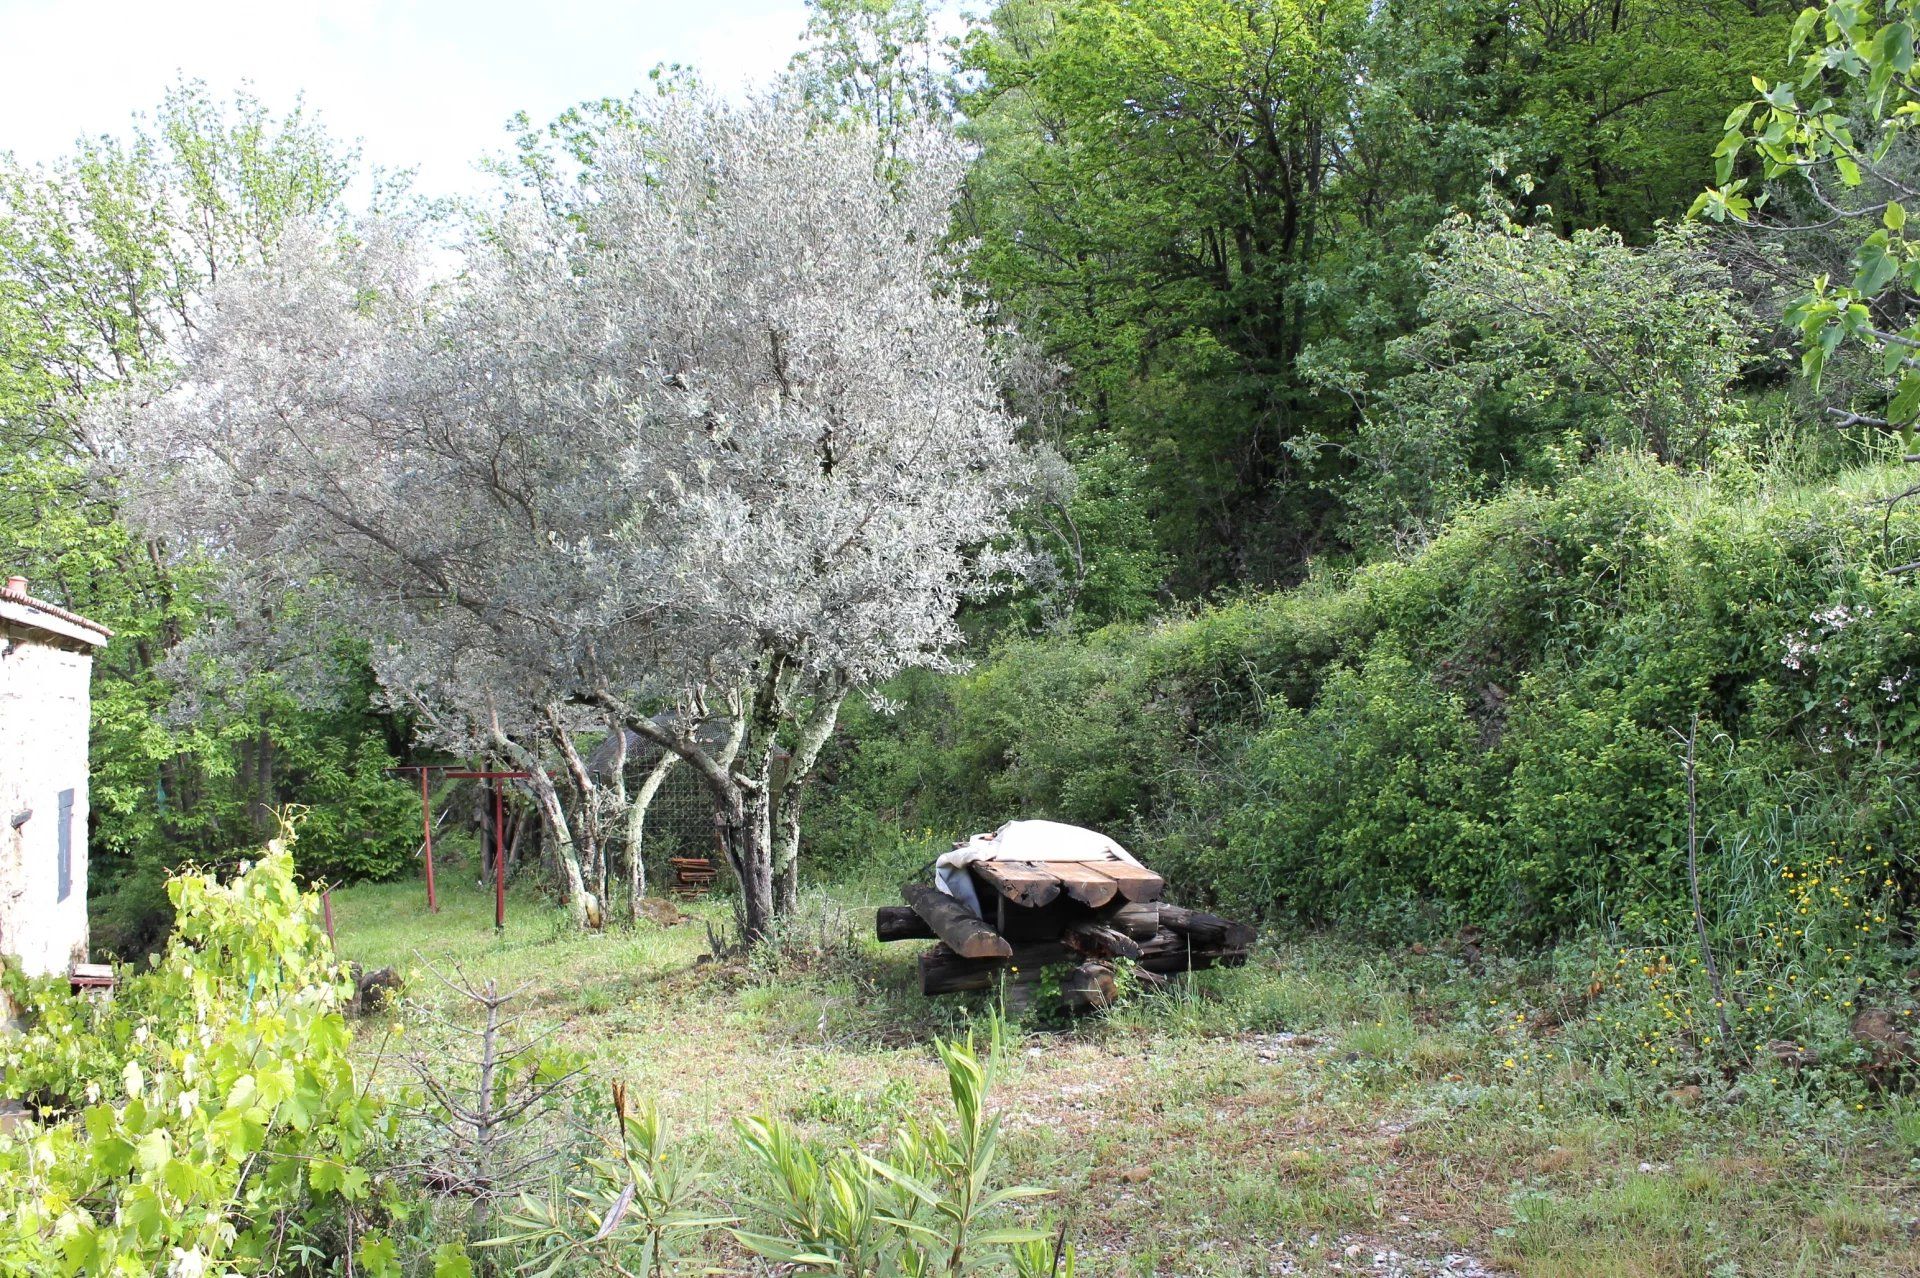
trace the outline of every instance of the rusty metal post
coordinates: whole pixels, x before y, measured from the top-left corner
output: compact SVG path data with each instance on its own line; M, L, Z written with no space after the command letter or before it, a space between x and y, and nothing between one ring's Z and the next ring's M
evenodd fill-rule
M497 779L492 783L494 808L495 859L496 931L503 930L505 921L504 855L505 851L502 785Z
M424 865L428 908L430 912L438 913L433 855L432 824L429 790L429 772L424 766L419 769L423 817Z

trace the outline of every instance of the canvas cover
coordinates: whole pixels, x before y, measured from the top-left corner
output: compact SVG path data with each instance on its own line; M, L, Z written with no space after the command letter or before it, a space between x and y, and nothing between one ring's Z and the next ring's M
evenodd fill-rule
M1111 837L1082 827L1046 820L1018 820L1009 822L991 832L976 835L937 859L935 866L936 887L978 914L984 911L966 867L977 861L990 860L1048 862L1087 862L1118 858L1133 865L1139 862Z

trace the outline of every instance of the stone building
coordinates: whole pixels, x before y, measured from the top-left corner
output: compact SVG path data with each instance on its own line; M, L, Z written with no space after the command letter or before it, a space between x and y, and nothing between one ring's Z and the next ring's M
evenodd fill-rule
M87 872L90 676L94 652L111 637L106 628L28 594L26 580L15 576L0 589L0 954L16 956L29 975L65 972L88 958Z

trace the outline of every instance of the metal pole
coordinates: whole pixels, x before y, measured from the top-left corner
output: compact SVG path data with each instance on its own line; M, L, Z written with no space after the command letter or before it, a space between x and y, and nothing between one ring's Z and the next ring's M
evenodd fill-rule
M438 912L435 885L432 836L432 823L429 792L429 771L423 766L419 769L423 818L424 856L427 901L429 912Z
M500 782L496 780L493 784L495 845L496 930L504 930L505 916L504 857L505 849L502 807L503 796Z

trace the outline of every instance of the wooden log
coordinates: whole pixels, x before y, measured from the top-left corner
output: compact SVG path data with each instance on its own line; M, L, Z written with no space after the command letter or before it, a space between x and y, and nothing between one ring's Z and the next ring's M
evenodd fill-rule
M1017 985L1039 981L1048 967L1066 963L1078 965L1083 957L1063 943L1049 942L1014 947L1011 955L1002 959L967 959L943 944L933 946L921 955L918 963L922 993L930 996L960 991L989 989L1002 979ZM1221 966L1236 966L1246 963L1246 950L1197 948L1188 936L1162 928L1152 941L1141 944L1137 962L1143 971L1163 974Z
M880 906L876 911L875 930L877 939L882 942L916 939L935 939L938 934L909 906L903 905Z
M1135 941L1150 941L1160 929L1159 916L1160 906L1156 903L1127 903L1122 904L1118 909L1104 915L1102 921L1126 934Z
M969 866L979 879L984 880L988 887L1016 905L1031 908L1043 907L1060 895L1063 884L1050 866L1043 863L1015 861L976 861Z
M1071 862L1048 862L1047 867L1059 880L1067 896L1074 901L1093 909L1100 909L1115 899L1119 892L1119 883L1110 876L1101 872L1097 865Z
M1080 959L1062 943L1043 943L1018 947L1010 958L997 960L970 960L959 955L945 944L935 945L920 955L918 963L922 993L929 996L961 991L990 989L1003 979L1014 984L1027 984L1039 981L1046 967Z
M1197 945L1210 948L1247 949L1257 940L1257 929L1249 924L1232 921L1211 914L1162 903L1159 909L1159 921L1164 927L1191 937Z
M1119 894L1127 901L1137 903L1159 901L1164 893L1164 880L1157 874L1144 867L1117 860L1081 863L1114 880Z
M1062 982L1062 1000L1068 1012L1076 1014L1100 1010L1112 1005L1118 999L1118 987L1113 969L1106 964L1090 962L1081 965L1066 975Z
M1038 908L1030 908L1016 904L995 892L984 896L983 905L996 930L1017 948L1024 944L1059 941L1067 925L1074 920L1091 916L1086 908L1073 901L1062 892L1046 905Z
M1186 938L1172 933L1162 933L1177 938L1174 944L1144 946L1139 965L1143 970L1164 974L1206 969L1218 966L1235 967L1244 965L1248 957L1248 951L1233 949L1204 950L1187 948Z
M902 890L903 899L952 951L966 959L1009 958L1013 952L1012 946L983 920L955 899L932 887L918 884L906 884Z
M1138 960L1142 952L1141 944L1122 931L1092 919L1081 919L1069 923L1062 938L1065 944L1076 952L1092 958L1120 958Z

